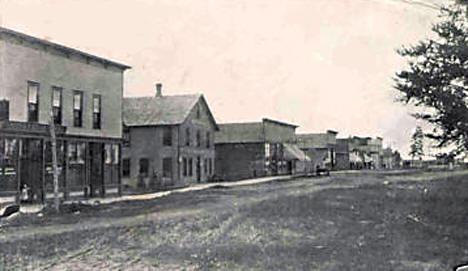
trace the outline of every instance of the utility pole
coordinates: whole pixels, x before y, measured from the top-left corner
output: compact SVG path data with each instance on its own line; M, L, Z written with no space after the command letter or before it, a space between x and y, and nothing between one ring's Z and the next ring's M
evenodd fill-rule
M55 122L53 112L51 109L50 114L50 124L49 126L51 137L52 156L53 174L54 198L54 203L57 214L59 211L60 205L59 192L58 173L57 156L56 137L55 126Z

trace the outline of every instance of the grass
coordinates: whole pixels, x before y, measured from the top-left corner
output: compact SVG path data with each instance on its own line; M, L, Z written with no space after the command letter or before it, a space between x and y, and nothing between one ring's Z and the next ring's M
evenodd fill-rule
M6 269L95 270L133 269L160 270L414 270L448 270L461 263L468 261L468 181L466 173L422 180L420 175L399 176L381 175L378 179L373 175L358 176L354 174L324 179L308 179L226 189L222 187L177 195L152 201L132 202L96 207L85 214L75 215L77 223L82 219L93 219L97 216L109 220L109 227L47 235L39 235L22 239L8 240L0 246L1 261ZM113 221L117 216L121 207L121 214L129 217L166 211L175 212L182 210L193 215L185 215L146 221L142 224L113 226ZM62 222L59 217L45 215L43 223L36 221L39 226Z

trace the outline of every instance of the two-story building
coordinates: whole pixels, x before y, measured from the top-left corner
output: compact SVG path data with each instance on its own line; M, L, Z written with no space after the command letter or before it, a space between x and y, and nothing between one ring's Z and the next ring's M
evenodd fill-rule
M211 179L215 171L214 133L219 129L203 95L199 94L189 95L162 95L162 84L156 84L156 95L151 97L142 97L124 98L123 109L123 116L125 128L125 141L123 151L123 180L125 185L147 189L158 189L168 187L177 187L199 182L205 182Z
M220 128L216 135L215 141L216 157L216 177L222 180L240 180L238 179L284 174L290 174L294 173L296 166L295 161L301 161L308 158L295 145L295 129L299 126L265 118L260 122L228 123L218 125Z
M53 190L51 142L50 124L54 124L56 130L60 192L62 197L103 195L120 191L120 151L122 139L122 105L124 72L129 66L64 46L4 28L0 28L0 171L0 195L25 200L43 202Z

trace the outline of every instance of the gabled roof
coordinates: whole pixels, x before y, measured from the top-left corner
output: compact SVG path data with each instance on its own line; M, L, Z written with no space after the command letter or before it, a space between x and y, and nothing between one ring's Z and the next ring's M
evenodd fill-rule
M196 104L201 100L206 106L208 110L208 114L216 129L219 129L202 94L190 94L188 95L173 95L157 97L127 97L123 99L123 121L126 126L146 126L169 125L178 125L184 122Z
M60 51L64 52L68 54L75 54L89 59L93 59L104 64L110 64L124 70L126 69L130 69L131 67L127 65L123 64L101 57L94 55L72 48L55 43L28 35L9 29L0 26L0 36L4 34L10 35L25 40L32 42L41 44L45 46L49 46Z

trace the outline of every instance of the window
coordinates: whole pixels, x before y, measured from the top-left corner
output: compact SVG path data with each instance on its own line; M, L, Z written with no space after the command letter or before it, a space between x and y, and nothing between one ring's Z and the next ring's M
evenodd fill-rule
M130 175L130 159L123 159L122 163L123 163L122 173L123 177L129 177Z
M149 166L149 162L147 158L141 158L139 161L139 175L143 177L147 177L148 175Z
M209 173L212 174L213 174L213 159L210 158L209 161Z
M206 147L209 148L210 148L210 132L206 132Z
M120 157L118 156L120 156L119 151L120 149L119 144L112 144L112 151L113 159L112 163L115 165L119 164Z
M74 93L73 102L73 119L74 127L82 127L82 117L83 97L83 92L79 91L75 91Z
M62 88L56 87L52 87L52 106L54 122L56 124L62 124Z
M183 159L183 166L182 164L183 170L183 176L188 176L187 160L187 159L185 156Z
M163 130L163 145L166 146L172 146L172 127L164 127Z
M99 95L93 95L93 129L101 129L101 96Z
M197 141L197 147L200 147L201 145L201 136L200 131L197 131L196 139Z
M270 145L269 143L265 143L265 158L267 158L267 160L270 156Z
M193 176L193 158L190 158L189 161L188 165L189 167L188 166L189 172L189 176Z
M186 145L185 143L186 146L190 146L190 128L186 128L186 139L185 137L186 143L185 141Z
M168 178L172 178L172 158L163 158L163 177Z
M105 164L112 164L112 145L110 144L105 144Z
M39 104L38 98L39 84L34 82L28 82L28 121L31 122L38 122L38 102Z
M84 142L71 142L69 143L68 152L68 157L71 164L84 164L85 160L85 152L86 146Z
M196 108L196 118L199 119L200 119L201 113L200 112L200 108L198 105Z
M208 159L205 158L204 161L204 172L206 176L208 173Z
M125 147L129 147L130 145L130 139L131 141L130 133L130 129L128 127L124 126L123 131L123 146Z

